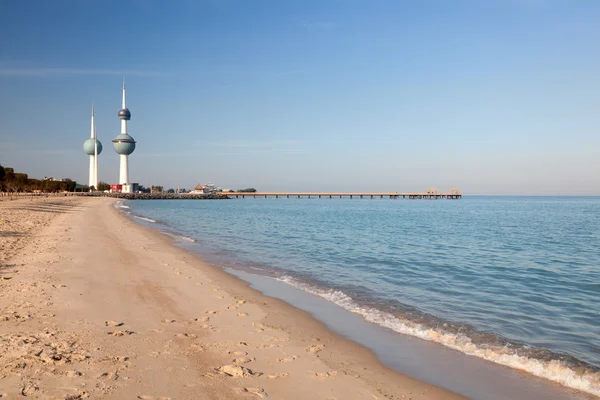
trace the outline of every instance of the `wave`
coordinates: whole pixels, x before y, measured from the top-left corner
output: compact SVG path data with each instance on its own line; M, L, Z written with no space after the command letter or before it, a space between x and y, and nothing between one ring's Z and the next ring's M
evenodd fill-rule
M153 223L157 223L157 221L153 219L140 216L136 215L131 215L135 218L148 222Z
M181 239L188 242L195 243L197 242L196 239L189 237L178 234L176 236L180 239Z
M123 200L119 200L121 201L117 201L114 205L115 208L129 209L131 208L127 205L125 205Z
M367 321L392 330L399 333L438 343L466 354L509 367L525 371L532 374L558 383L570 388L580 390L600 397L600 372L585 367L577 368L569 365L562 360L554 359L545 360L518 354L518 350L507 345L493 347L483 344L475 344L468 335L449 332L438 328L432 328L420 323L409 320L393 314L370 307L360 305L349 296L340 290L324 289L301 282L289 276L284 275L275 279L314 295L319 296L353 313L361 316Z

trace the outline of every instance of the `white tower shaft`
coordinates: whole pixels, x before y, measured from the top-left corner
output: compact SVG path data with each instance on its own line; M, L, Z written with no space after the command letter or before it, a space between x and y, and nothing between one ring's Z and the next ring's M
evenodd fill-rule
M91 186L93 186L95 181L95 169L94 171L95 165L95 159L94 155L90 155L89 158L90 158L89 175L89 180L88 185L91 189Z
M95 121L93 126L94 140L94 187L97 192L98 189L98 142L96 132L96 130Z
M128 155L121 154L120 157L120 178L119 180L121 184L129 184L128 165Z
M120 157L120 179L119 177L120 184L129 184L128 163L128 155L121 154ZM125 81L123 78L122 91L122 108L126 110L126 94ZM121 134L127 134L127 120L122 118L121 123Z
M88 184L89 187L93 186L96 188L97 186L95 182L97 163L97 149L95 148L94 155L90 155L89 181ZM91 125L91 138L95 140L95 133L94 110L94 105L92 102Z

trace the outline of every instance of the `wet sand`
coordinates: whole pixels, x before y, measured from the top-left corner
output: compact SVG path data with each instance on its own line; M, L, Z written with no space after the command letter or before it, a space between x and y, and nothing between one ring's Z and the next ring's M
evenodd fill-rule
M216 267L205 264L198 257L172 245L171 239L151 229L139 225L115 211L113 199L73 197L0 202L0 286L0 396L57 399L99 398L106 399L200 399L272 398L277 399L459 399L458 395L400 374L382 365L371 351L334 333L307 313L252 289L248 284Z

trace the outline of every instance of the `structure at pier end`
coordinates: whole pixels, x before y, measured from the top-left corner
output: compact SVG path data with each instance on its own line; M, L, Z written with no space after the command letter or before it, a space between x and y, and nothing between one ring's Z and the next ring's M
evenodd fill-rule
M122 185L122 192L129 193L136 191L129 179L128 157L135 150L136 142L127 132L127 122L131 119L131 114L126 105L126 91L125 82L123 79L122 90L122 107L118 112L118 116L121 121L121 134L115 137L112 141L114 150L120 155L120 162L119 185Z

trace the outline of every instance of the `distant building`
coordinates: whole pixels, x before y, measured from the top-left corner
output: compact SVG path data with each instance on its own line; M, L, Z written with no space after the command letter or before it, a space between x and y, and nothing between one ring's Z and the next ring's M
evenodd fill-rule
M204 185L204 189L203 191L204 193L211 194L220 192L224 191L221 188L209 182L209 183Z
M205 193L204 188L201 184L199 184L189 193L196 194L203 194Z
M123 184L122 187L122 193L134 193L138 192L139 188L139 184L137 183L131 183L129 184Z
M129 184L110 184L110 192L113 193L134 193L138 192L139 188L139 184L137 183L131 183Z

